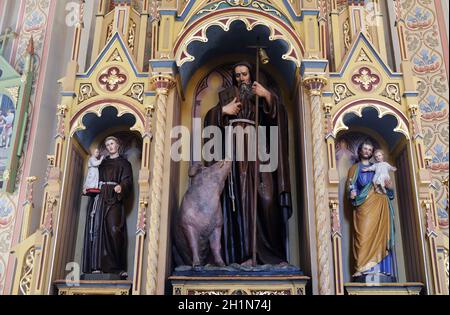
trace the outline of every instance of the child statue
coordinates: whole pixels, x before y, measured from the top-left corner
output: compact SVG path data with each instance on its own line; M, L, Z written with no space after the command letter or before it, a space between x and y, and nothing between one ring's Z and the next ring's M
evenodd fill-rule
M83 194L88 195L93 194L97 194L100 192L99 181L99 165L103 162L104 156L100 156L100 152L98 148L96 148L91 152L92 154L88 161L88 171L86 179L83 188Z
M394 172L398 169L388 163L384 161L384 152L380 149L375 151L374 156L376 163L371 166L362 168L362 172L374 171L375 173L373 180L373 184L377 193L381 193L386 194L387 192L385 186L386 181L390 181L389 170Z

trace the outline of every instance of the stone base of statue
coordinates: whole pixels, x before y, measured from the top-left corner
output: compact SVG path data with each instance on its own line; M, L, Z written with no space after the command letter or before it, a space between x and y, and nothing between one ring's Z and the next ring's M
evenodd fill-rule
M347 283L343 286L345 287L346 294L351 295L419 295L425 286L421 283Z
M232 265L227 267L217 267L209 266L194 268L187 266L178 267L169 279L172 283L174 295L306 295L306 286L310 278L303 275L300 269L293 266L269 266L245 267L238 265Z
M91 274L81 274L80 279L81 280L100 281L110 281L121 280L125 280L127 279L123 279L119 274L103 273L95 273Z
M57 295L131 295L132 282L128 281L114 280L81 280L77 282L71 281L62 280L54 281L54 285L56 289L55 291Z
M388 276L383 274L366 274L368 275L363 275L355 277L354 277L352 282L357 283L394 283L396 282L396 278L392 276Z

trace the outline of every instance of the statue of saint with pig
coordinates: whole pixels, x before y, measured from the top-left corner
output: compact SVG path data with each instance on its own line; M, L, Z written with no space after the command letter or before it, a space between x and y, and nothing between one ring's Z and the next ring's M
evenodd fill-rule
M244 61L233 66L233 85L219 93L219 103L206 114L204 127L217 126L222 132L222 146L226 146L231 138L231 155L225 148L227 159L217 160L206 163L194 162L189 171L189 175L192 179L190 187L184 198L176 220L175 241L179 259L186 265L198 266L212 263L219 266L237 264L244 266L255 265L255 256L258 265L288 265L288 220L292 214L288 155L288 123L287 114L279 96L271 89L256 81L251 65ZM233 131L231 137L229 130L241 129L246 131L252 128L256 131L255 116L256 105L259 107L258 149L250 147L257 144L250 131L238 140L238 134ZM256 160L255 152L265 151L270 147L270 161ZM277 145L273 151L271 143L274 139ZM275 168L267 166L275 161Z

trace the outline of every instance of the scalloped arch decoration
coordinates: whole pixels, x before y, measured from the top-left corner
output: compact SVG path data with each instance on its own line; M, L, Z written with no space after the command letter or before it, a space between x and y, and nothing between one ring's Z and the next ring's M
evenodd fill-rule
M378 118L382 119L381 118L387 115L390 115L396 118L398 125L392 130L395 132L401 133L409 140L411 139L408 127L408 120L406 116L400 111L393 106L387 103L382 102L378 100L360 100L355 102L347 104L340 109L333 117L333 129L332 134L335 138L339 132L345 130L349 129L347 125L345 125L344 120L345 115L352 113L359 117L363 117L362 112L365 108L374 108L378 113Z
M144 122L140 114L134 109L130 106L124 104L112 102L103 102L105 103L87 105L77 116L72 119L70 126L70 138L78 131L86 130L86 126L83 124L83 118L88 114L94 113L97 117L101 117L103 110L109 107L114 107L117 111L117 117L120 117L126 114L131 114L135 117L136 123L132 126L130 128L131 131L138 131L143 137L145 132L144 129Z
M304 53L304 46L300 40L291 29L283 21L279 20L272 16L258 11L242 8L234 8L223 10L219 13L207 14L184 30L177 39L174 48L174 55L178 67L181 67L184 63L194 61L195 57L188 53L188 45L196 41L205 43L208 42L207 31L211 26L220 26L225 32L229 32L232 22L241 21L245 24L248 31L252 30L258 25L262 25L266 27L270 30L269 41L282 40L287 43L288 47L287 51L282 55L282 59L294 62L297 67L300 67L301 60ZM239 12L246 14L239 15Z

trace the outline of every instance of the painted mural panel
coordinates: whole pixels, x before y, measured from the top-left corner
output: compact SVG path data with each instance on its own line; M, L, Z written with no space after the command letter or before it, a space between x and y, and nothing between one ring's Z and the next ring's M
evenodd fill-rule
M0 94L0 179L4 177L4 173L6 169L8 158L9 160L9 152L10 150L14 124L15 120L15 107L13 102L8 96ZM2 184L1 180L0 187Z
M34 58L33 62L34 72L34 76L30 99L30 115L28 119L23 140L23 150L26 150L29 136L30 124L33 113L34 102L36 93L36 86L44 80L39 80L41 61L43 57L46 40L48 21L48 17L53 0L25 0L17 17L16 33L18 33L18 37L13 43L13 54L11 63L16 71L22 74L25 70L27 65L26 54L31 37L33 38L34 46ZM0 193L0 293L5 292L5 287L8 274L8 269L11 265L10 254L10 249L12 244L15 219L17 216L17 202L18 196L17 192L12 195L5 193ZM6 126L9 119L4 119L5 123L3 127L0 147L5 143L5 148L0 148L0 170L6 150L6 142L8 127ZM24 154L18 164L16 180L16 184L23 178ZM7 102L2 98L1 110L3 116L7 117ZM3 137L3 131L5 131L5 137Z
M413 71L418 79L417 86L419 94L419 106L422 116L422 122L426 155L432 157L432 184L435 190L440 226L448 234L449 221L448 216L448 200L445 187L443 183L449 173L449 128L448 115L449 111L448 68L448 49L445 45L446 28L443 16L439 14L441 7L440 1L420 0L401 0L402 16L405 20L407 29L406 33L407 47L413 66Z

